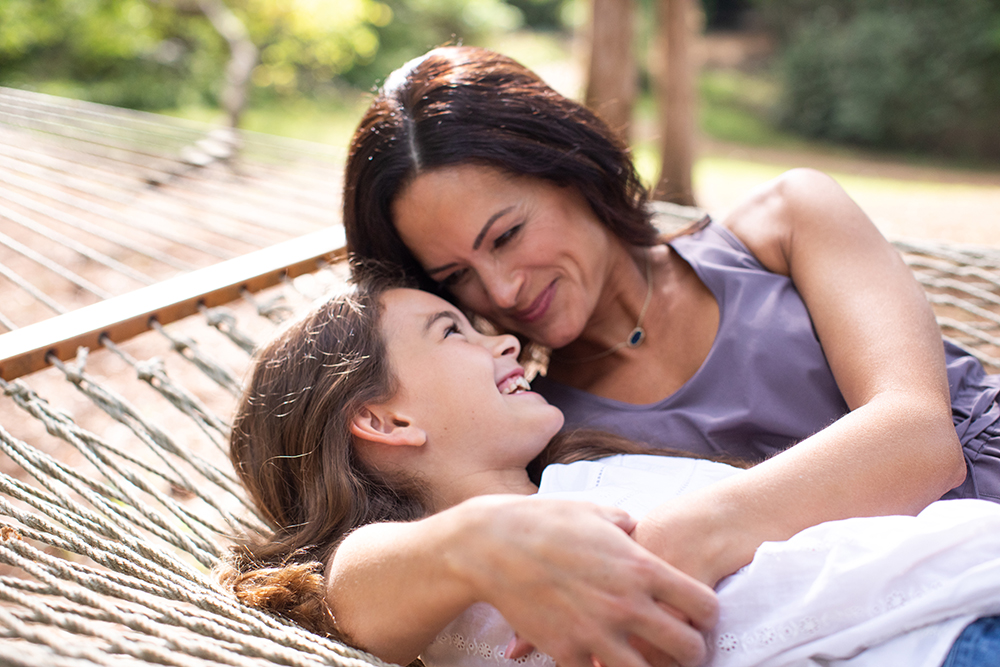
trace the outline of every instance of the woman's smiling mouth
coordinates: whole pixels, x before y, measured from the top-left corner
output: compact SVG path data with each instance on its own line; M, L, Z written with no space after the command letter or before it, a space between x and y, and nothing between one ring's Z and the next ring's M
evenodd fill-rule
M553 280L535 299L528 307L522 310L513 311L512 315L515 319L525 323L531 323L539 319L544 316L550 306L555 293L555 285L557 281Z

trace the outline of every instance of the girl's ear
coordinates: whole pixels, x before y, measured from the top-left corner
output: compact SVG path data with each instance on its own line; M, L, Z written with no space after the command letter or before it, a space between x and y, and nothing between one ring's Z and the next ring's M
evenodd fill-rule
M367 441L388 445L422 446L427 442L426 432L413 424L412 420L394 413L385 406L367 406L352 419L350 428L353 435Z

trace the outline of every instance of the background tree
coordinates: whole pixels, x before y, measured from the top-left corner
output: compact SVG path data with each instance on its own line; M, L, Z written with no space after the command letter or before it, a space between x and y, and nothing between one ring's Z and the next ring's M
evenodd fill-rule
M401 62L439 44L461 38L475 44L493 32L519 28L525 19L521 8L501 0L1 0L0 5L0 85L33 88L125 107L157 110L199 105L222 106L226 78L223 74L235 46L243 71L254 59L234 21L222 17L236 18L260 54L251 71L251 95L256 98L325 95L347 84L368 88ZM233 69L229 78L244 76Z
M700 13L694 0L657 0L657 25L651 70L656 100L661 166L659 179L653 191L654 198L683 205L696 205L693 183L694 148L697 130L696 119L696 94L695 83L696 69L694 42L701 30Z
M584 103L596 112L627 142L631 139L631 125L638 89L638 68L635 54L636 16L636 0L592 0L586 84Z
M978 158L1000 157L1000 4L995 0L909 0L906 4L890 0L844 0L835 4L817 0L757 0L764 17L781 39L781 75L783 92L778 118L785 127L807 136L877 148L902 149Z
M656 0L652 9L653 33L649 72L656 104L656 128L661 160L659 177L652 194L659 199L685 205L695 205L692 174L696 131L696 107L694 42L701 30L700 10L696 0ZM585 102L615 128L628 142L636 94L638 70L635 55L635 3L631 0L592 0L589 65Z

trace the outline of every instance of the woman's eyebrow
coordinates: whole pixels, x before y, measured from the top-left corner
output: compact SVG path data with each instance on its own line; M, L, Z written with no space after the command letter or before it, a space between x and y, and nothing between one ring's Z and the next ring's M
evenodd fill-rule
M474 240L472 247L473 250L478 250L487 234L494 223L516 207L512 205L493 214L486 222ZM440 273L457 265L455 262L426 270L426 273L430 276Z
M473 244L473 250L478 250L489 230L496 221L511 211L515 207L511 205L499 211L490 217L485 224L476 237Z

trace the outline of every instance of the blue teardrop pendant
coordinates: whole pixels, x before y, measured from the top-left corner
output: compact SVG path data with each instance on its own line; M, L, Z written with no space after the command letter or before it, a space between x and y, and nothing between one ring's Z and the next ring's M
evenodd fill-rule
M643 328L637 326L631 332L627 340L628 347L633 348L638 347L644 340L645 336L645 332Z

